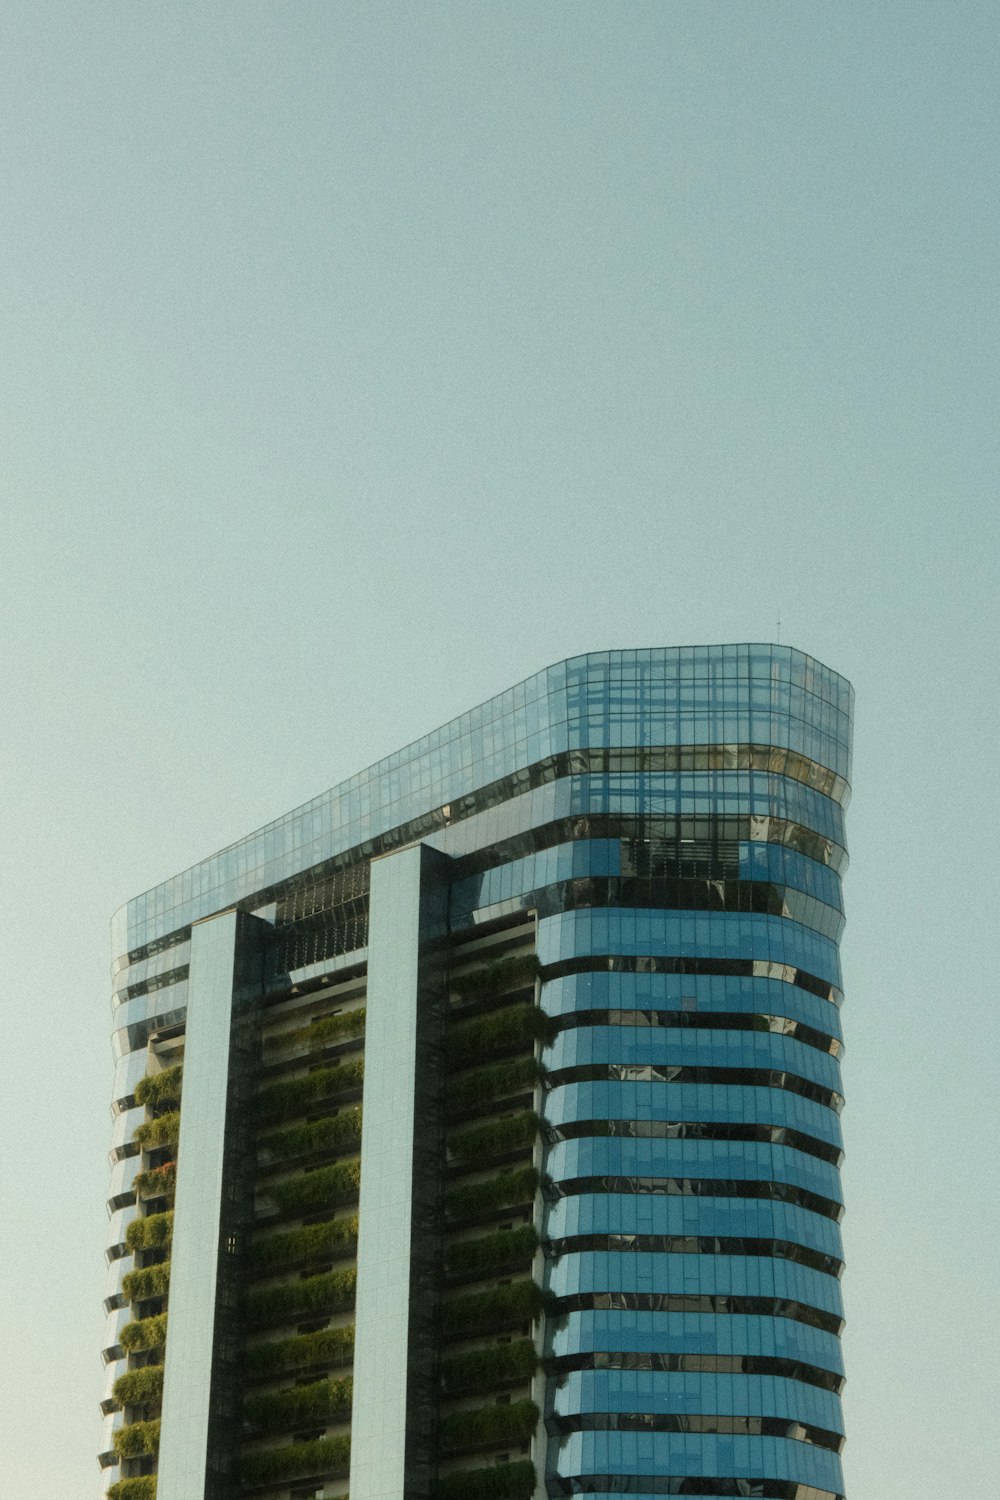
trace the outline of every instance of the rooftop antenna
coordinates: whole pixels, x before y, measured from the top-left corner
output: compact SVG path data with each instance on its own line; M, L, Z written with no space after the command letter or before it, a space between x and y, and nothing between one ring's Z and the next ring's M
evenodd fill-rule
M780 644L781 636L781 624L780 609L779 611L776 624L776 644Z

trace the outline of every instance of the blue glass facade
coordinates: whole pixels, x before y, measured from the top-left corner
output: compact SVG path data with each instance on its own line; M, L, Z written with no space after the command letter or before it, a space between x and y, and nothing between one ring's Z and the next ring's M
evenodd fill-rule
M171 1167L169 1104L141 1107L145 1079L183 1059L188 998L200 984L190 925L235 907L260 918L258 1101L278 1097L298 1133L316 1131L313 1075L332 1060L348 1083L363 1065L381 1121L392 1098L403 1112L390 1131L368 1116L358 1144L360 1243L321 1310L326 1321L254 1311L285 1296L275 1275L215 1319L264 1363L281 1336L352 1346L356 1378L385 1364L372 1357L380 1306L371 1270L422 1311L399 1347L423 1341L393 1374L393 1462L378 1462L377 1379L364 1375L350 1425L350 1363L306 1363L291 1382L318 1376L309 1421L259 1417L295 1404L277 1375L247 1377L242 1433L230 1434L231 1454L191 1455L185 1471L216 1474L204 1495L351 1494L352 1500L685 1494L827 1500L841 1497L841 977L839 959L853 693L841 677L791 647L741 645L590 654L554 666L127 905L115 921L116 1114L108 1308L105 1475L115 1500L154 1495L161 1405L120 1398L156 1386L157 1345L137 1349L121 1312L170 1252L142 1246L174 1199L142 1195L150 1173L177 1174L177 1209L200 1198L193 1152ZM274 1225L299 1236L346 1223L337 1191L266 1217L306 1191L276 1175L259 1107L245 1148L257 1194L233 1242L252 1266ZM377 863L416 844L432 853L434 934L395 921L381 893L393 884ZM328 1055L272 1063L308 1001L329 1035L358 1014L357 1031ZM369 926L378 936L379 974L406 973L398 1002L430 1018L407 1030L380 980L378 1022L363 1030ZM132 1300L132 1326L168 1316L187 1327L190 1292L176 1281L164 1299ZM303 1171L351 1174L355 1157L327 1150ZM418 1469L407 1469L413 1415L429 1427ZM394 1136L413 1144L413 1165L387 1170ZM328 1116L335 1120L357 1096L334 1079ZM381 1165L365 1175L365 1142L378 1140ZM164 1426L163 1451L180 1451Z

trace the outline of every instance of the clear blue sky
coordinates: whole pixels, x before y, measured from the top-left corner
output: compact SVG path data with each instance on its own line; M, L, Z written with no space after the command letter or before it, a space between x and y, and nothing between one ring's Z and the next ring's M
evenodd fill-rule
M646 0L366 0L7 1L0 14L0 402L3 1010L0 1485L3 1495L96 1496L109 1091L109 914L122 901L556 658L610 646L774 638L800 646L854 679L858 703L846 973L849 1500L931 1500L996 1492L998 1449L997 975L998 301L1000 22L996 4L953 0Z

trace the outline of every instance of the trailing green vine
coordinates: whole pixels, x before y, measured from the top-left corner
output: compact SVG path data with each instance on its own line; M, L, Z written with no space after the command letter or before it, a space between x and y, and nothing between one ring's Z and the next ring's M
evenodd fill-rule
M166 1103L175 1103L180 1100L183 1069L181 1063L160 1072L148 1075L137 1083L134 1093L136 1105L160 1106Z
M529 1441L537 1426L540 1410L533 1401L526 1399L508 1404L491 1404L471 1410L463 1410L449 1414L441 1420L439 1434L441 1446L444 1451L466 1450L470 1448L515 1443L520 1444Z
M537 1168L526 1166L503 1171L483 1181L459 1184L446 1194L446 1210L453 1220L472 1219L495 1208L531 1204L540 1180Z
M446 1252L447 1269L452 1273L469 1275L503 1271L514 1264L529 1265L538 1244L538 1235L530 1224L500 1231L472 1240L455 1241L448 1245Z
M357 1200L360 1186L360 1159L319 1169L279 1182L269 1183L264 1191L282 1213L310 1213L325 1209L331 1209Z
M135 1219L128 1226L126 1232L126 1247L131 1252L159 1248L166 1248L171 1244L174 1215L173 1210L167 1210L160 1213Z
M144 1366L127 1372L118 1377L113 1386L112 1397L119 1407L139 1405L148 1405L159 1401L162 1396L164 1369L162 1364Z
M122 1292L130 1303L165 1296L169 1288L170 1274L170 1261L134 1270L124 1276L122 1282Z
M332 1219L322 1223L308 1225L294 1230L270 1234L251 1240L247 1250L248 1263L252 1273L265 1274L317 1260L325 1260L352 1249L356 1245L358 1230L358 1216L354 1214Z
M327 1328L312 1333L296 1335L266 1343L248 1345L245 1355L245 1366L254 1373L261 1375L325 1365L348 1364L353 1357L354 1341L354 1326L337 1328Z
M133 1140L143 1148L148 1150L176 1143L179 1137L180 1125L180 1112L176 1110L140 1123L133 1132Z
M448 1152L458 1160L483 1161L531 1146L538 1131L539 1117L535 1112L528 1110L515 1115L474 1125L448 1134Z
M167 1315L164 1313L128 1323L122 1328L119 1338L123 1347L130 1352L160 1348L166 1343Z
M357 1090L361 1085L364 1074L364 1057L350 1057L328 1068L318 1069L267 1085L258 1092L255 1103L256 1115L262 1122L301 1115L316 1102Z
M346 1418L351 1409L352 1381L349 1376L338 1379L323 1379L277 1392L246 1396L243 1405L244 1420L253 1428L262 1431L278 1429L299 1430Z
M255 1324L272 1324L286 1322L305 1315L346 1310L353 1306L356 1282L356 1269L350 1268L300 1279L272 1287L252 1288L246 1295L246 1313L248 1321Z
M362 1113L360 1105L339 1112L326 1118L296 1125L260 1138L257 1143L258 1158L265 1165L271 1160L280 1161L313 1155L328 1155L357 1148L361 1138Z
M336 1436L305 1442L286 1444L277 1448L244 1452L241 1462L241 1476L244 1482L261 1484L282 1480L345 1470L349 1464L350 1452L350 1436Z
M445 1394L455 1396L485 1392L500 1386L530 1381L538 1366L538 1356L531 1339L493 1344L467 1351L442 1361L440 1368L440 1377Z
M532 1279L522 1279L517 1281L455 1296L444 1301L441 1310L441 1326L446 1335L486 1333L531 1322L541 1314L546 1305L546 1296Z
M145 1456L155 1456L158 1451L160 1435L160 1419L135 1422L119 1428L115 1433L113 1439L114 1450L120 1459L127 1459Z

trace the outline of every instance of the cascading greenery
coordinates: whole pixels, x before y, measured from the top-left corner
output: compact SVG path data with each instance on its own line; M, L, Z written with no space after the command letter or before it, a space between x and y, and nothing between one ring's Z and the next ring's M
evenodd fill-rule
M314 1050L362 1035L365 1028L365 1008L341 1014L320 1017L304 1027L269 1037L264 1044L268 1053L303 1048Z
M441 1325L444 1333L452 1336L491 1332L531 1322L539 1316L545 1308L547 1300L544 1293L532 1279L526 1278L521 1280L455 1296L444 1301L441 1310Z
M119 1336L122 1347L131 1352L160 1348L166 1343L167 1317L165 1313L128 1323L123 1327Z
M439 1478L435 1492L435 1500L531 1500L536 1484L536 1470L528 1460L452 1472Z
M482 968L450 980L452 992L459 998L481 997L486 998L532 984L539 970L538 958L533 954L522 954L497 959Z
M326 1260L353 1249L356 1244L358 1231L358 1215L349 1215L289 1231L262 1236L249 1242L247 1255L250 1271L265 1275L288 1267Z
M342 1472L348 1467L350 1455L350 1438L346 1436L334 1436L311 1441L287 1444L277 1448L245 1452L241 1461L241 1477L245 1483L265 1483L329 1472Z
M131 1271L124 1276L122 1282L122 1291L128 1302L136 1302L166 1295L169 1287L170 1275L170 1261Z
M319 1169L281 1182L269 1183L265 1190L281 1213L309 1213L332 1208L356 1201L360 1186L360 1159Z
M140 1198L148 1197L172 1196L176 1187L177 1162L168 1162L160 1166L138 1173L133 1183L137 1194Z
M524 1225L511 1229L498 1231L474 1240L456 1241L448 1245L446 1253L447 1269L453 1273L469 1275L503 1271L514 1264L529 1264L538 1244L538 1236L532 1225Z
M157 1484L156 1476L147 1475L123 1479L111 1485L107 1493L107 1500L155 1500Z
M181 1098L181 1086L183 1069L181 1063L160 1072L146 1076L137 1083L134 1093L136 1105L160 1106L166 1103L176 1103Z
M538 1356L533 1343L529 1338L506 1343L494 1344L464 1352L442 1361L440 1368L440 1376L444 1393L454 1397L484 1392L500 1386L530 1381L538 1366Z
M140 1123L133 1132L133 1140L143 1148L148 1150L177 1143L180 1129L180 1112L175 1110Z
M113 1443L116 1454L121 1460L146 1456L155 1456L158 1451L160 1435L160 1419L136 1422L122 1427L114 1434Z
M112 1397L119 1407L151 1404L160 1400L162 1396L164 1369L162 1364L145 1366L129 1371L118 1377L113 1386Z
M526 1399L508 1404L491 1404L474 1409L455 1412L442 1418L439 1433L442 1450L454 1451L496 1444L527 1442L535 1431L539 1416L539 1409L534 1402Z
M153 1249L166 1249L170 1244L172 1236L174 1214L172 1209L164 1212L135 1219L128 1226L126 1232L126 1247L131 1252Z
M356 1269L352 1267L343 1270L325 1273L276 1286L253 1288L247 1293L245 1306L248 1321L255 1324L272 1324L290 1321L303 1315L340 1311L351 1308L354 1303L356 1280Z
M455 1118L482 1109L500 1099L519 1095L534 1088L543 1071L534 1056L525 1056L466 1071L448 1082L446 1107L449 1118Z
M318 1366L349 1363L353 1355L354 1343L354 1326L330 1328L247 1347L245 1355L245 1367L256 1374L262 1375Z
M532 1145L539 1127L539 1118L535 1112L529 1110L507 1117L482 1123L448 1134L448 1149L451 1155L459 1160L485 1161Z
M243 1409L244 1419L252 1428L261 1431L280 1429L295 1430L322 1425L329 1421L345 1418L351 1409L352 1381L349 1376L338 1379L323 1379L275 1393L252 1395L244 1398Z
M517 1004L451 1025L446 1035L445 1052L447 1067L454 1069L472 1065L486 1056L503 1056L532 1046L536 1040L549 1041L553 1035L554 1022L541 1009L532 1004Z
M328 1068L319 1069L267 1085L258 1092L255 1103L257 1118L263 1122L302 1114L312 1104L360 1088L365 1070L363 1057L350 1057Z
M472 1219L495 1208L529 1204L533 1201L540 1179L537 1169L526 1166L503 1171L483 1181L461 1184L451 1189L446 1196L446 1210L453 1220Z
M299 1124L260 1138L257 1143L258 1158L263 1166L272 1161L281 1161L314 1155L327 1155L346 1150L356 1149L360 1141L362 1118L361 1107L357 1106L320 1120Z

